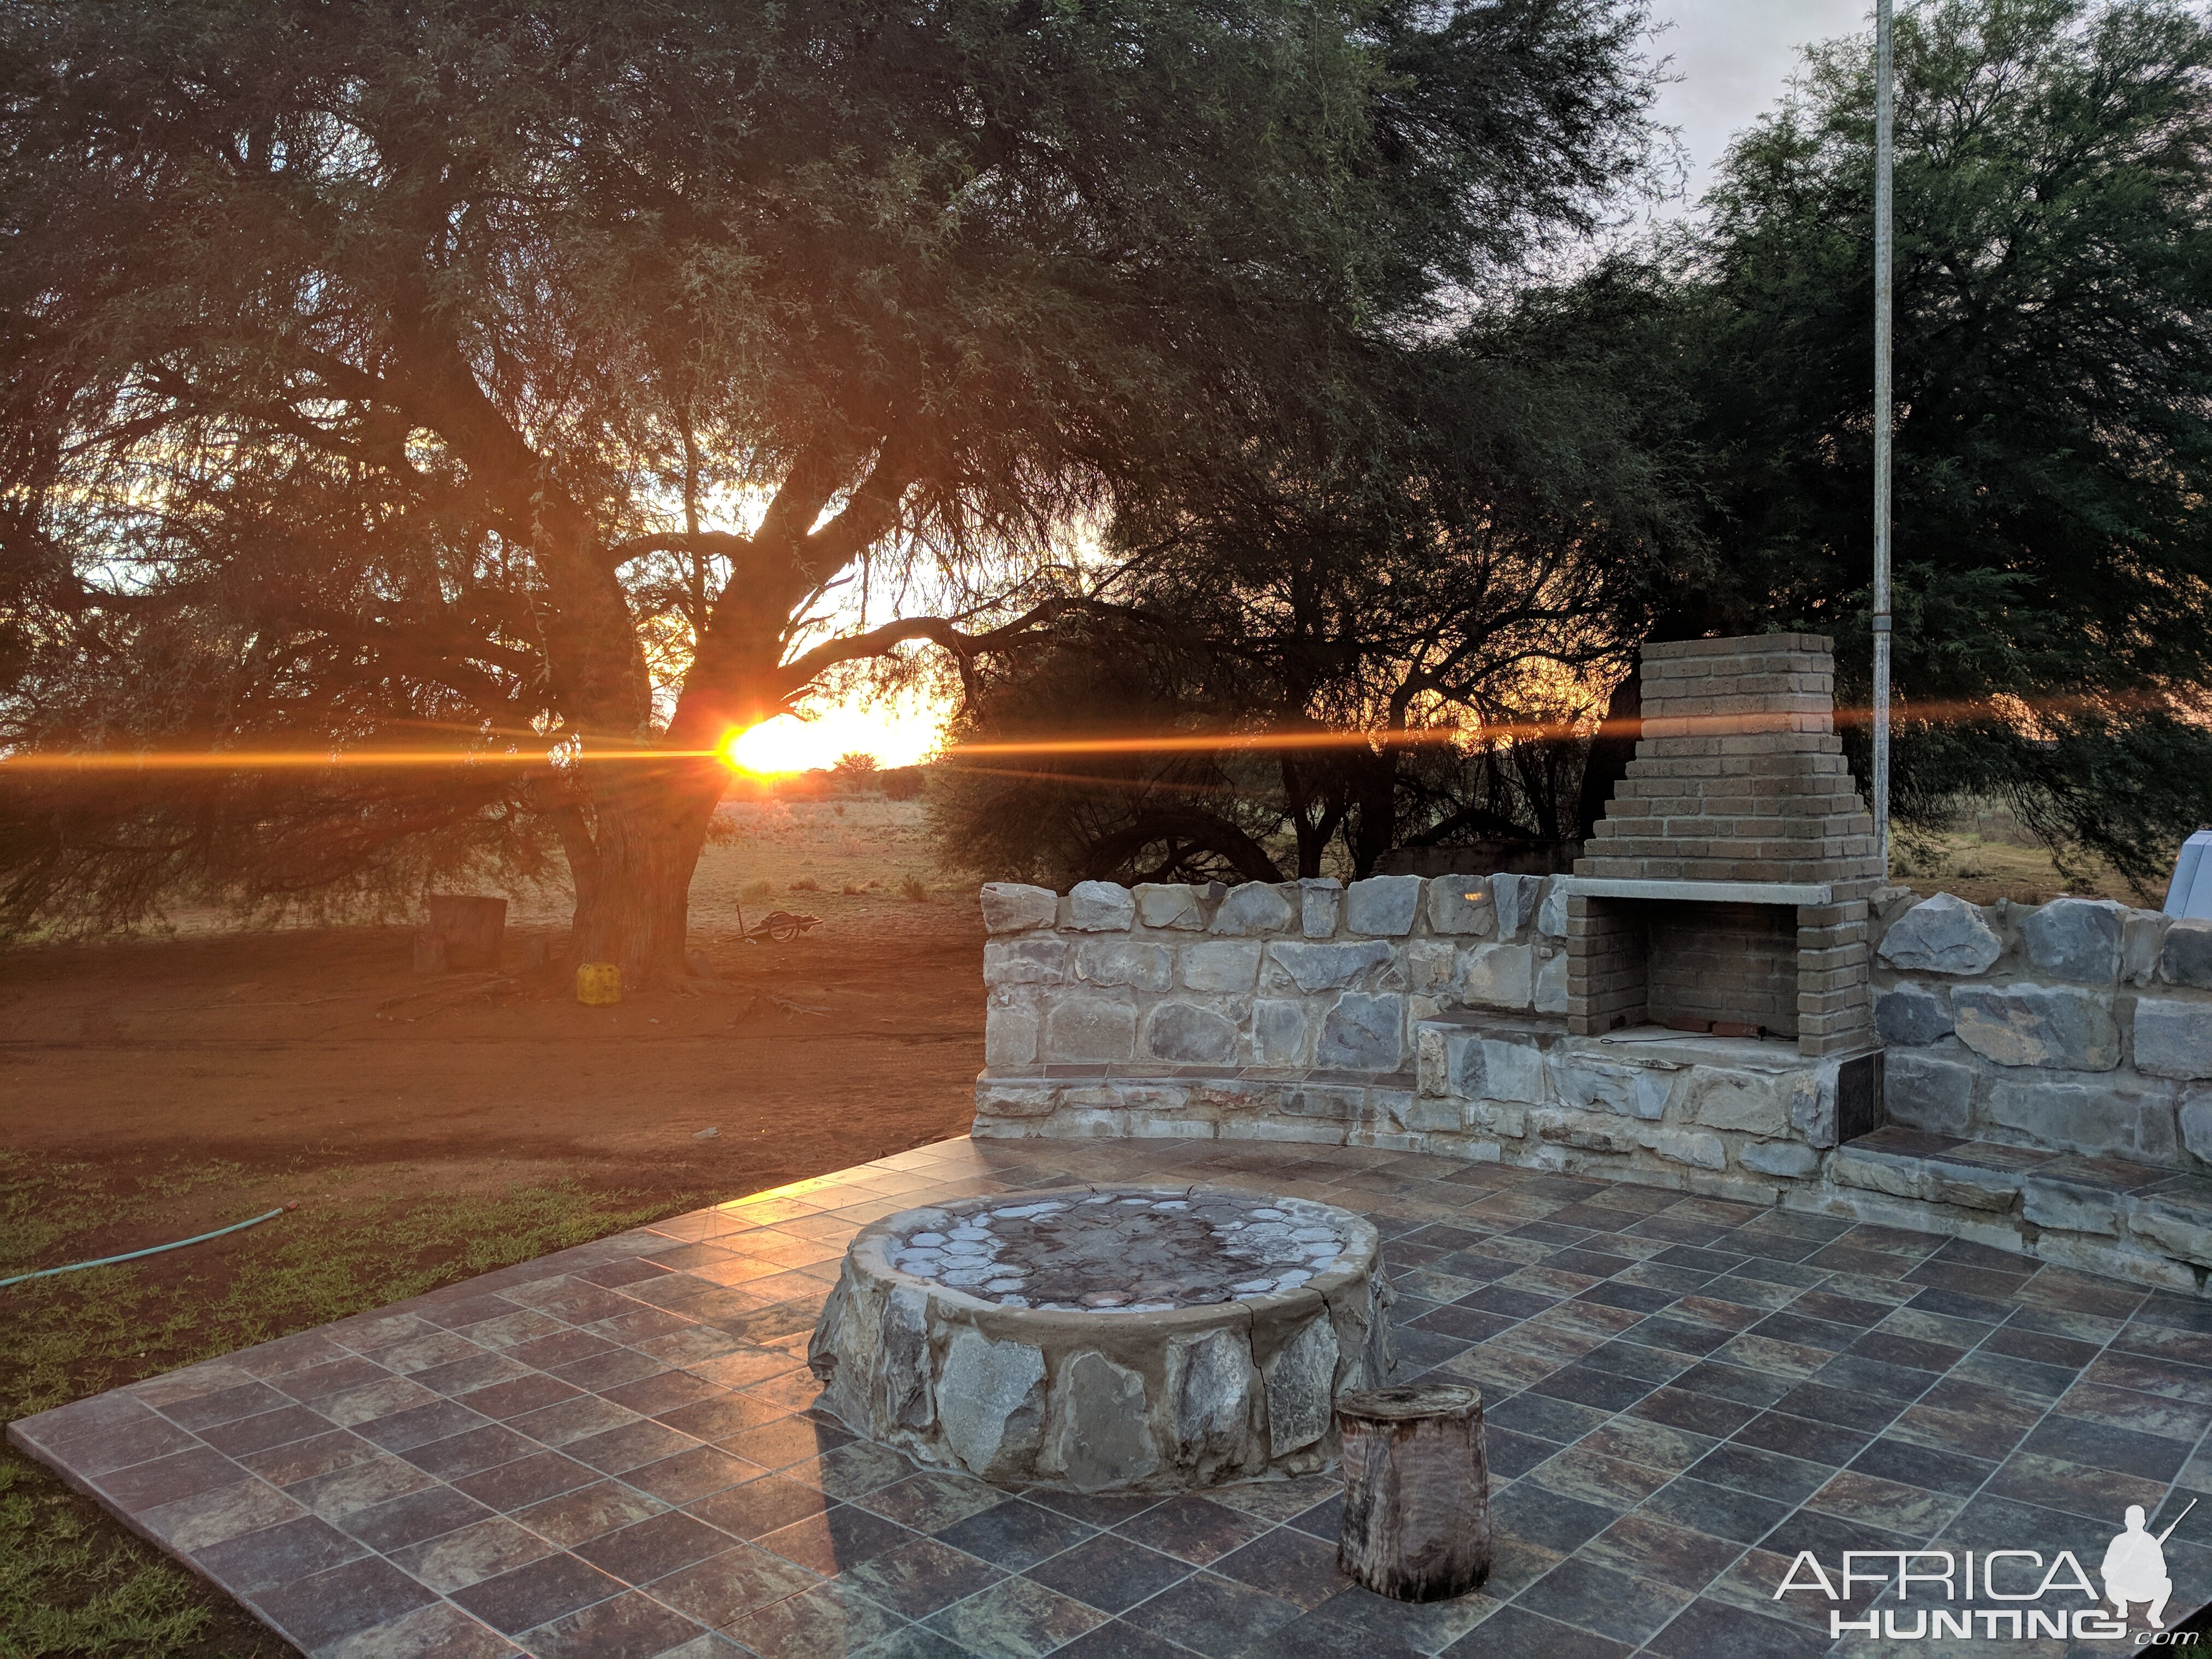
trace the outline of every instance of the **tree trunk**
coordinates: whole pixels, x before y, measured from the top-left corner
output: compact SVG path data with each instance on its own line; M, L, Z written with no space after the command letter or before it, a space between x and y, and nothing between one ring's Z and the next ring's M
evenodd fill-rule
M572 950L576 962L605 961L619 964L626 988L639 988L678 981L684 975L689 890L713 813L726 787L728 774L719 759L687 759L661 766L631 762L598 793L591 884L580 883Z
M1339 1565L1346 1576L1374 1592L1401 1600L1428 1602L1461 1595L1483 1583L1491 1568L1492 1540L1481 1397L1478 1389L1452 1385L1411 1385L1343 1395L1337 1403L1345 1483Z

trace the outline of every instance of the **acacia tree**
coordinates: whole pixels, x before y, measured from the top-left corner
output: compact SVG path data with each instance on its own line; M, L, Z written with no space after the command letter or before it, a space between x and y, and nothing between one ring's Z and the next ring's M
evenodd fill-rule
M2212 452L2212 36L2201 15L2166 0L1921 0L1900 8L1897 27L1895 550L1899 713L1894 799L1907 820L1940 822L1965 794L2007 797L2057 848L2091 848L2137 878L2162 873L2174 839L2212 814L2212 526L2203 508ZM1862 38L1814 49L1796 94L1732 147L1711 198L1711 226L1679 246L1677 301L1649 335L1655 356L1680 368L1723 560L1676 592L1662 624L1678 632L1802 626L1837 635L1847 691L1865 695L1871 557L1872 83Z
M1602 307L1536 301L1502 308L1405 359L1391 399L1393 441L1312 463L1284 453L1243 479L1147 497L1118 516L1114 537L1133 553L1115 615L1066 617L1005 653L979 681L933 798L945 855L980 870L1066 878L1276 879L1321 874L1340 842L1344 866L1364 877L1394 848L1481 834L1568 840L1576 827L1565 786L1579 767L1577 682L1616 672L1656 607L1656 581L1696 568L1705 554L1670 450L1671 406L1623 388ZM1157 731L1177 739L1150 751L1135 737Z
M193 870L266 887L236 850L277 823L293 833L284 881L311 887L444 830L511 823L556 832L576 884L575 950L646 978L679 971L690 877L726 774L710 753L723 735L789 708L825 671L925 639L969 659L1084 600L1045 554L1073 515L1107 511L1125 481L1200 477L1255 433L1352 431L1402 341L1549 231L1577 222L1639 161L1645 83L1629 0L1269 0L940 3L435 0L337 8L299 0L191 0L159 8L27 0L0 16L0 451L11 746L355 745L397 734L556 756L458 789L331 773L281 787L238 774L211 791L140 789L20 802L5 830L17 921L91 890L139 905ZM835 582L891 569L967 605L824 635L814 609Z

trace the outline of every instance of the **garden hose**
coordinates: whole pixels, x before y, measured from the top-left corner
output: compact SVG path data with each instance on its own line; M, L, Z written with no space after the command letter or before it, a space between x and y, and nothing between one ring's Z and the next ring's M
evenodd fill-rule
M202 1243L263 1223L297 1207L296 1202L289 1203L253 1218L187 1239L114 1255L0 1279L0 1289L30 1279L130 1261Z

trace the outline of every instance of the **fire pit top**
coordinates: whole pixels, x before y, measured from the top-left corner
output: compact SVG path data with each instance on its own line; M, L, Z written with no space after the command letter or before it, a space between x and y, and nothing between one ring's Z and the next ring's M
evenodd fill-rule
M1337 1267L1352 1239L1344 1212L1302 1200L1200 1188L1183 1192L1073 1189L1064 1194L1023 1194L998 1205L906 1212L884 1242L885 1253L900 1273L1006 1308L1072 1312L1155 1313L1291 1291Z

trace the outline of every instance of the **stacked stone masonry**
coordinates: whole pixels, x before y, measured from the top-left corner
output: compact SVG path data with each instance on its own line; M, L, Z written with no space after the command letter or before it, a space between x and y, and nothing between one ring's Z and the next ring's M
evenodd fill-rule
M1624 896L1576 896L1570 905L1570 1029L1586 1036L1643 1023L1702 1018L1756 1026L1795 1039L1806 1056L1848 1052L1867 1046L1867 902L1880 879L1871 817L1858 797L1832 725L1833 642L1824 636L1791 634L1653 644L1644 648L1640 679L1644 721L1636 756L1575 868L1576 876L1617 880L1816 885L1828 889L1828 902L1806 905L1695 903Z
M987 1066L977 1085L977 1135L1223 1138L1386 1147L1632 1180L1942 1231L2173 1288L2200 1289L2212 1264L2212 922L2179 921L2111 902L2062 898L2037 908L1880 889L1855 923L1874 973L1855 993L1884 1054L1888 1128L1845 1147L1835 1144L1838 1073L1852 1054L1802 1054L1788 1041L1691 1036L1650 1028L1576 1034L1567 1024L1567 933L1603 924L1574 911L1558 878L1505 875L1206 887L1081 884L1065 897L1037 887L986 887ZM1590 975L1606 958L1586 950L1577 965Z

